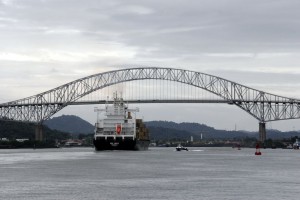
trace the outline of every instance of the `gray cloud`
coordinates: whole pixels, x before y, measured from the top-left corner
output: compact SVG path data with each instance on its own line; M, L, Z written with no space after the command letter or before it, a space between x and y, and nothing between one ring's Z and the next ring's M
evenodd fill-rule
M203 0L199 1L173 0L150 0L146 1L134 0L88 0L0 0L0 76L1 80L0 91L6 97L1 97L0 101L12 100L35 94L84 76L127 66L161 66L183 68L212 74L272 93L300 98L298 86L298 79L300 72L300 39L298 35L300 31L299 12L300 4L299 0L243 0ZM210 116L209 121L214 117Z

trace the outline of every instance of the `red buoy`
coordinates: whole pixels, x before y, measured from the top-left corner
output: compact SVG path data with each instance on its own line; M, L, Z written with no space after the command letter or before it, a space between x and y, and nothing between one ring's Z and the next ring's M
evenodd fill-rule
M258 142L256 145L256 150L255 155L261 155L260 148L260 146Z
M122 128L121 124L117 124L116 127L116 131L119 136L120 132L121 134Z

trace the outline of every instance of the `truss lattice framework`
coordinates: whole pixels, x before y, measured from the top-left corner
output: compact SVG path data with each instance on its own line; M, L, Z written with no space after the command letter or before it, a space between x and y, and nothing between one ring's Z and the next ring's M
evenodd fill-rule
M53 89L30 97L2 104L0 104L0 118L31 122L41 123L66 106L74 102L84 96L97 90L116 84L123 82L148 79L165 80L173 81L198 87L215 94L219 96L242 109L254 117L261 122L300 118L300 100L289 98L268 93L244 86L240 84L218 77L203 73L181 69L165 68L150 67L148 68L133 68L111 71L97 74L76 80Z

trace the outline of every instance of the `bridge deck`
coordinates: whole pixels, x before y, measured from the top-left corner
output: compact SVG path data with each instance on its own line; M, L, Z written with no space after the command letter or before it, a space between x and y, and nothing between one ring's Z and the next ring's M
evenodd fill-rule
M154 99L152 100L125 100L123 101L129 104L138 104L159 103L224 103L232 105L232 104L251 103L258 103L279 104L300 104L300 102L282 101L265 101L237 100L239 99L233 100L226 100L220 99L216 100L208 99L202 99L188 100L183 99L171 100L173 99L165 100ZM6 104L0 104L0 108L7 107L13 107L32 106L53 105L63 105L63 103L49 102L47 103L33 103L35 104L30 103L26 103L14 105ZM93 101L84 101L68 102L67 106L68 105L80 105L99 104L106 104L106 103L110 104L114 102L111 100L95 100Z

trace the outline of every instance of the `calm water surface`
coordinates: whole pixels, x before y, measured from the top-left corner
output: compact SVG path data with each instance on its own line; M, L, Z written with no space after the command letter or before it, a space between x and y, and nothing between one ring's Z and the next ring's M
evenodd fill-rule
M298 199L300 186L299 170L300 164L300 151L294 150L270 149L262 150L263 156L254 156L255 149L243 149L239 151L231 148L195 148L187 152L177 152L172 148L153 148L148 151L112 151L96 152L91 148L71 148L69 149L53 149L33 150L29 149L9 150L0 150L0 199L7 200L14 199L31 200L35 199L52 200L68 199L72 200L95 199L173 199L241 199L245 200L256 199L273 199Z

